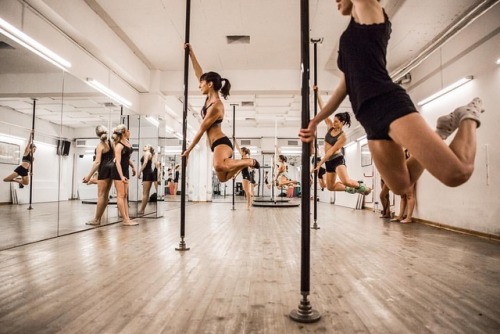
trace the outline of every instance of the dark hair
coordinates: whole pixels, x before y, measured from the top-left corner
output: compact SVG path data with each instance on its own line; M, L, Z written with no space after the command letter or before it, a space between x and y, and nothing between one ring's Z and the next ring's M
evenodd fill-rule
M243 154L247 154L250 155L250 149L246 148L247 147L242 147L241 150Z
M342 113L338 113L333 117L336 117L343 125L347 125L349 128L351 125L351 118L349 113L348 112L344 112Z
M228 79L222 78L218 73L214 72L209 72L202 74L200 78L200 81L206 81L207 83L212 82L216 91L220 91L225 100L230 95L229 93L231 86L231 85ZM225 84L223 86L222 83L224 80Z
M279 160L284 161L282 162L287 162L287 158L283 155L279 155Z

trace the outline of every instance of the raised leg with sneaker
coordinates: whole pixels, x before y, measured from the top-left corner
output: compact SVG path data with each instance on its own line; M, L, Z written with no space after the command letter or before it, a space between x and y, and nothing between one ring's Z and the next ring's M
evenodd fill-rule
M456 109L450 114L439 117L437 121L436 132L443 140L448 138L459 126L460 123L464 120L469 119L473 120L477 122L477 129L480 125L480 114L484 112L482 105L482 100L476 96L470 103L465 106L462 106Z

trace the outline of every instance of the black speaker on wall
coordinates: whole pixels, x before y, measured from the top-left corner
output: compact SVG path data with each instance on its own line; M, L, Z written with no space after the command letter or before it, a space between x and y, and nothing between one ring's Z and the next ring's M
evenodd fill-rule
M70 141L62 140L58 140L57 143L57 153L58 155L67 156L69 155L70 147L71 147L71 143Z

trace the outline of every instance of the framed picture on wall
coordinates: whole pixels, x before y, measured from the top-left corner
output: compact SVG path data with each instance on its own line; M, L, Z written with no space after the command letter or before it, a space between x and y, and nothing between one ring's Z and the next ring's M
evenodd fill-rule
M0 163L8 164L12 164L16 165L20 163L19 161L20 155L20 146L16 144L8 143L4 142L0 142Z
M372 165L372 160L371 153L369 149L367 144L365 144L361 146L361 166L363 167Z

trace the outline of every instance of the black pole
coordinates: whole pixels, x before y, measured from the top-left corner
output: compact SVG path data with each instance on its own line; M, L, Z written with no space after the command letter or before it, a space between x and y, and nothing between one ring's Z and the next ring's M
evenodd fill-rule
M233 145L234 149L236 147L235 130L235 110L236 104L231 104L231 105L233 108L233 134L232 132ZM232 183L233 190L232 193L232 210L235 210L235 178L233 178Z
M313 214L314 221L312 229L321 229L317 224L317 192L318 172L314 172L314 181L313 179L314 187L314 216ZM314 84L317 88L317 43L321 43L322 39L310 39L314 46L313 60L314 70L314 79L313 77ZM318 157L317 151L318 153L318 141L316 136L314 142L314 156L313 160L315 169L318 163L317 157ZM318 91L316 88L314 91L314 116L318 115L317 114L318 100Z
M301 208L301 286L301 293L302 297L297 310L292 310L289 316L293 320L303 323L311 323L319 320L321 316L318 311L313 310L308 298L310 290L310 185L310 162L309 160L311 148L309 143L302 143L302 172L301 183L302 187ZM309 74L310 70L309 43L309 0L301 0L300 12L301 14L301 59L302 81L301 96L302 94L302 107L301 128L307 128L310 120L309 89Z
M180 237L181 239L179 245L175 250L181 251L190 250L186 247L185 238L185 207L186 175L186 157L182 156L182 162L181 167L182 172L181 183L181 208ZM187 147L186 143L187 125L187 118L188 88L189 57L189 48L185 48L184 67L184 92L183 115L183 135L182 152L185 152ZM185 38L185 43L189 43L190 27L190 12L191 2L190 0L186 0L186 15Z
M37 99L33 99L33 106L32 125L30 139L31 144L29 149L30 155L30 166L29 170L30 180L30 188L29 201L29 205L28 210L33 210L32 203L33 180L33 165L34 161L33 156L32 146L34 143L34 137L35 121L36 107L36 103Z

